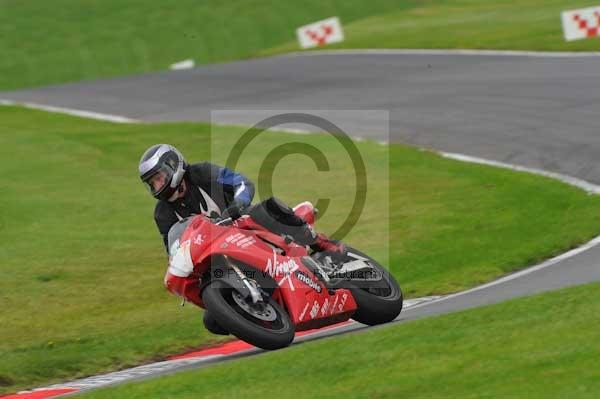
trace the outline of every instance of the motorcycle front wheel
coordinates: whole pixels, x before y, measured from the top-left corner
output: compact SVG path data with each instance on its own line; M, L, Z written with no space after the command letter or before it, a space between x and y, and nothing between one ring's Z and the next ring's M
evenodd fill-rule
M217 280L210 283L202 292L202 299L207 309L218 324L235 336L246 342L263 349L272 350L288 346L294 340L295 328L287 313L277 302L272 299L254 304L250 298L245 298L236 290L223 281Z

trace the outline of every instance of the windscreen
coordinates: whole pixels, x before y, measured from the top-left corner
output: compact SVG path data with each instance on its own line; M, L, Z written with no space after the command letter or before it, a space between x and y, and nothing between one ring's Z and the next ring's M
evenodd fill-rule
M173 256L179 246L179 240L184 231L185 231L191 222L195 215L188 217L179 221L173 225L169 231L168 236L168 241L169 255Z

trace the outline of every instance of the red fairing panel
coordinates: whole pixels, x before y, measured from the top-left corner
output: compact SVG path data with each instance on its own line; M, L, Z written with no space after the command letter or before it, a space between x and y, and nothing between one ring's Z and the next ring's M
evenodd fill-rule
M347 320L357 308L356 304L350 292L344 289L338 289L331 295L323 284L302 262L302 257L308 256L307 248L293 243L288 243L280 236L265 230L248 216L242 217L229 226L218 226L200 216L195 218L180 238L181 246L189 248L187 264L179 257L179 268L165 276L165 285L169 291L186 298L197 305L203 307L200 296L200 277L210 270L210 259L216 255L223 255L249 266L265 276L270 276L279 287L273 295L286 309L298 331L315 328ZM296 207L295 212L310 223L314 222L313 206L307 202ZM282 249L285 255L281 254L276 248ZM190 272L187 277L181 270Z
M205 306L201 300L199 280L198 277L181 277L173 275L167 271L164 278L165 287L172 293L178 296L180 296L190 301L196 305L203 308Z
M296 326L296 331L308 330L343 321L348 320L356 310L357 306L351 293L345 289L336 289L331 296L324 284L314 276L303 264L299 263L297 269L278 280L281 287L280 292L289 315Z

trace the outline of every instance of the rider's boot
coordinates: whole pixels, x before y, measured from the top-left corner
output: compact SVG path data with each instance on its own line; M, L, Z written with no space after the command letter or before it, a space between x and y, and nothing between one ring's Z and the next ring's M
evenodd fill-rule
M310 245L311 249L316 252L320 252L322 256L330 256L333 262L336 263L341 262L347 254L347 249L344 243L340 241L331 239L322 233L317 233L314 243Z

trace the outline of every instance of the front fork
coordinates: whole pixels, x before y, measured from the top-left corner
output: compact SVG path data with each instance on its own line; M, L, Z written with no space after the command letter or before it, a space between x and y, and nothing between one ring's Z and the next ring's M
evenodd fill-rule
M248 279L246 275L235 265L231 264L230 266L236 273L241 280L244 285L248 290L253 303L257 304L256 303L263 300L263 297L261 292L255 281Z
M256 282L255 280L251 279L226 255L222 255L224 267L218 274L216 269L213 273L214 276L221 275L217 278L225 282L238 292L246 299L250 298L254 304L261 302L263 302L264 298L269 296Z

